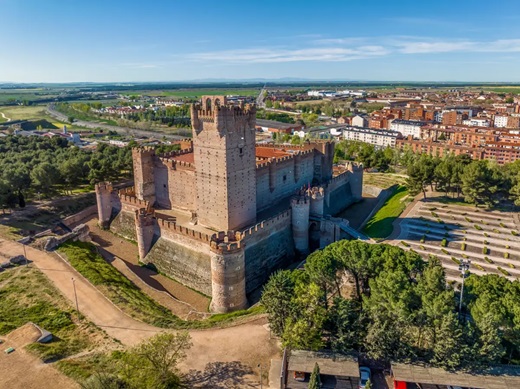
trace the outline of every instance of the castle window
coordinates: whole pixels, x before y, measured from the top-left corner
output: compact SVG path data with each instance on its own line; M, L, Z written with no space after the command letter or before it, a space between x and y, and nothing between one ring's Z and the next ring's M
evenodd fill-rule
M287 176L285 175L283 175L283 181L285 182L287 178Z
M239 154L242 155L243 155L243 148L239 148Z

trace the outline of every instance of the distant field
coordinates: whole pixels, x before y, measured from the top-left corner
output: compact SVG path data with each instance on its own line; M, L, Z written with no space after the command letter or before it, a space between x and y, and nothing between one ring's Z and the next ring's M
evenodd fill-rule
M186 89L184 90L173 90L159 91L141 92L144 94L148 94L154 96L183 97L194 98L199 97L203 95L237 95L254 96L259 94L260 89ZM133 91L132 94L136 94Z
M4 115L12 120L46 120L54 125L59 128L61 128L65 125L69 128L73 129L70 124L58 121L50 116L46 112L46 107L42 105L37 106L0 106L0 110ZM4 120L0 114L0 122L3 122Z
M56 90L34 89L0 89L0 104L5 104L11 99L20 101L27 100L35 100L54 97L58 96L60 91Z
M520 93L520 86L496 86L492 87L485 87L479 88L485 91L487 91L499 93L513 93L517 94Z

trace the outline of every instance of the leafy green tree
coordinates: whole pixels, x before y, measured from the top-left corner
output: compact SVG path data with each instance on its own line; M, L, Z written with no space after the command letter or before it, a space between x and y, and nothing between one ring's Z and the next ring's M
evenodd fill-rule
M130 388L159 389L181 388L182 384L178 370L178 365L186 356L186 352L192 345L190 336L188 331L173 333L163 333L159 334L142 344L127 352L123 353L120 375L129 386Z
M261 302L264 306L268 315L270 328L274 335L281 336L284 332L286 323L292 312L294 307L294 305L292 301L294 292L294 282L290 271L278 271L271 276L264 288L261 299Z
M308 386L309 389L320 389L321 387L320 369L318 363L315 363L315 365L312 374L311 374Z

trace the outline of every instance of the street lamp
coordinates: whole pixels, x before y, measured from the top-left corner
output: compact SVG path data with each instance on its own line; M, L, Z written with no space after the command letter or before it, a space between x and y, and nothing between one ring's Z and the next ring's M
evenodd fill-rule
M464 286L464 281L467 276L468 275L471 262L471 260L466 260L462 259L459 265L459 269L461 273L462 277L462 284L460 297L459 308L459 315L461 314Z
M75 284L75 279L73 278L71 278L73 284L73 288L75 297L76 309L77 311L78 321L80 321L80 317L79 310L77 294Z

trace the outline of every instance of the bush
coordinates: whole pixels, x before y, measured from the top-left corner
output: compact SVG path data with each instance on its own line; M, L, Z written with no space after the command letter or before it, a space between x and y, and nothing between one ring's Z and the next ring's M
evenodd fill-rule
M406 247L409 247L410 246L407 242L401 241L401 244Z
M474 228L478 230L482 230L482 227L476 224L475 223Z
M470 257L468 255L464 254L460 255L465 259L468 259Z
M441 249L441 251L445 254L449 254L449 252L445 249Z
M512 235L517 236L518 236L518 232L513 230L511 232Z
M485 258L484 256L484 259L487 263L492 264L494 263L490 258L486 256Z
M436 212L431 212L431 215L436 218L439 218L438 214L434 213Z
M485 232L484 231L484 236L487 237L489 237L489 234Z
M458 265L460 265L461 261L460 263L460 260L456 259L455 257L450 257L452 258L450 259Z
M423 235L420 240L420 243L425 243L425 237L426 239L425 235Z
M503 254L505 259L509 259L510 255L508 252L504 252L504 254Z
M466 243L462 243L461 246L461 250L464 251L466 250Z
M474 266L478 269L482 271L486 271L485 268L484 269L481 265L477 264L474 264Z
M500 267L497 267L497 268L500 272L506 276L510 276L511 274L506 270Z
M485 245L482 249L482 253L484 254L488 254L489 251L487 247Z
M510 263L509 262L508 266L513 269L515 269L515 265L514 265Z
M447 239L443 238L445 239L442 239L441 244L442 247L447 247L448 242Z

